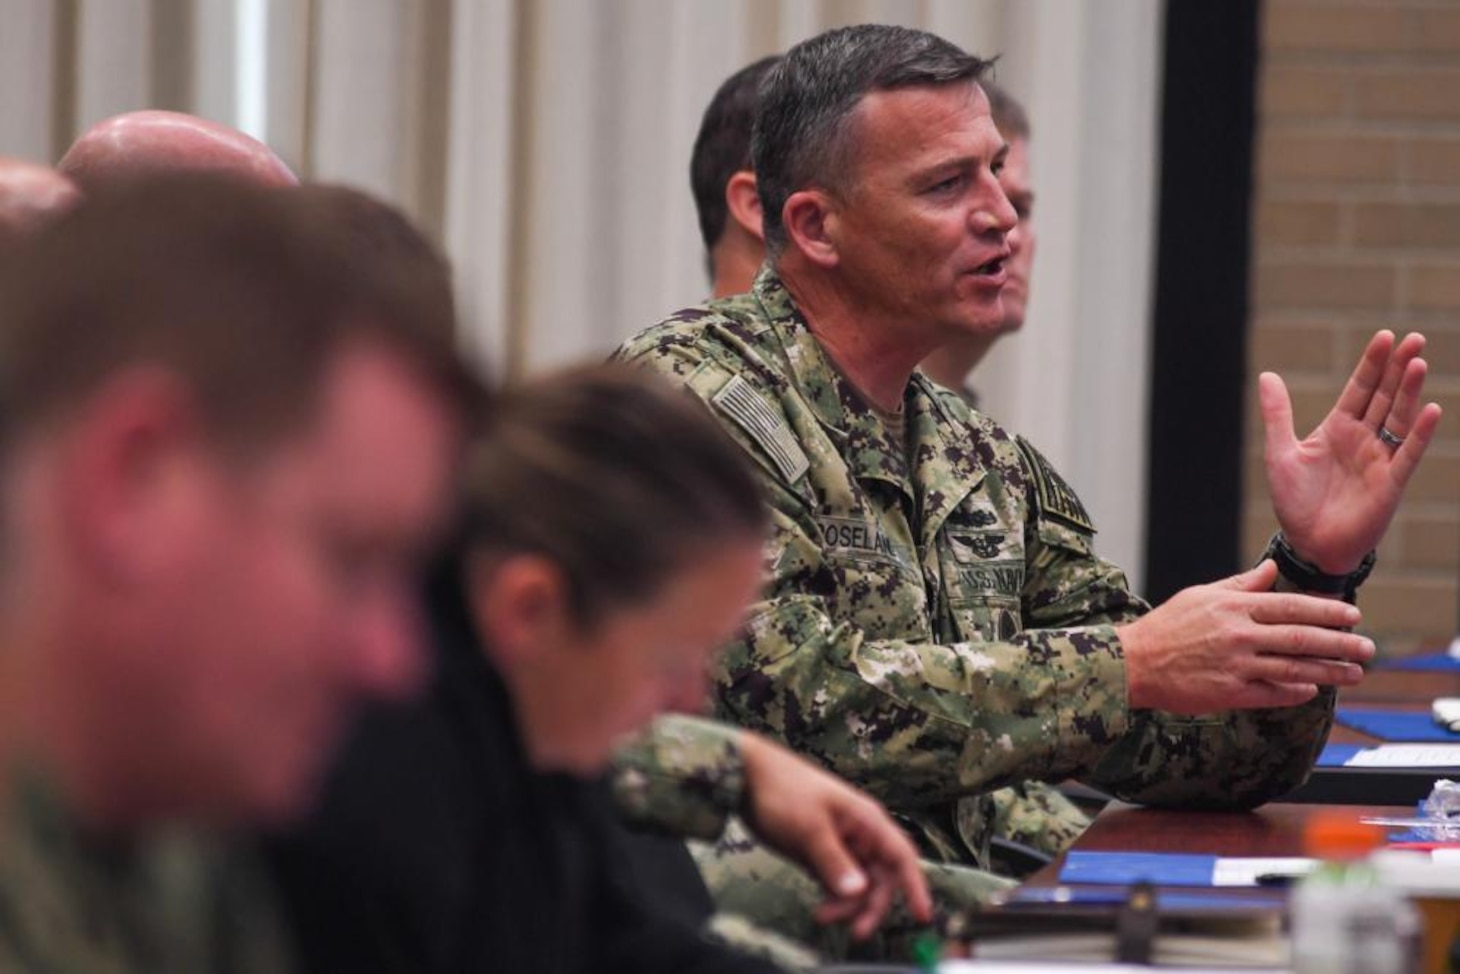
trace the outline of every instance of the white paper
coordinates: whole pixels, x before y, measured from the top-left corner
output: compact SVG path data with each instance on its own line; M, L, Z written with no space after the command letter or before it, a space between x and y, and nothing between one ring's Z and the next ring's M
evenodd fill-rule
M1303 857L1218 857L1213 872L1213 887L1249 887L1258 885L1257 877L1267 875L1305 875L1317 865L1315 859Z
M1362 750L1344 763L1347 767L1399 768L1451 768L1460 767L1460 744L1440 743L1436 744L1388 744Z

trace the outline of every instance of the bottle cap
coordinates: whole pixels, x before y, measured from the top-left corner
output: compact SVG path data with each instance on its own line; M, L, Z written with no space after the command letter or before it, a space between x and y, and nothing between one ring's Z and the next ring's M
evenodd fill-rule
M938 935L928 932L924 932L917 935L912 944L912 952L914 960L920 971L936 971L942 955L942 943Z
M1314 858L1332 860L1353 860L1363 858L1384 843L1385 833L1382 827L1361 822L1356 813L1328 812L1316 814L1308 820L1304 832L1304 846L1306 853Z

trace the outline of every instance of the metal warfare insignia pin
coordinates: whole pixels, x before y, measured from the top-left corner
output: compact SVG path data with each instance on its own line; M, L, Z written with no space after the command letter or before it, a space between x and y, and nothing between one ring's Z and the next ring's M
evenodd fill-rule
M1001 534L984 534L967 537L965 541L975 554L984 559L990 559L996 557L1000 552L1005 536Z

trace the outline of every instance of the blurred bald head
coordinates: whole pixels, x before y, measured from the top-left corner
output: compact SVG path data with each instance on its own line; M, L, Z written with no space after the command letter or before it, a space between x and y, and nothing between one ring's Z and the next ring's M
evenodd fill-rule
M257 185L284 187L297 185L298 180L283 161L261 142L226 125L183 113L147 110L122 114L97 123L80 136L57 165L61 173L71 178L83 192L105 191L146 176L155 176L172 172L205 172L238 178Z
M78 197L77 189L69 179L50 167L26 161L0 157L0 248L6 247L72 205Z

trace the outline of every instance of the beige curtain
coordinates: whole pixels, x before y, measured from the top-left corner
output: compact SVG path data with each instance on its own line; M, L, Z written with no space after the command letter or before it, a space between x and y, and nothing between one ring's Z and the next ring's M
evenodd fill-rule
M117 112L153 105L196 112L259 133L304 177L357 184L401 205L443 243L455 264L471 349L499 375L514 376L604 353L628 334L701 297L707 285L686 174L689 151L703 106L718 83L738 66L829 27L868 20L929 28L982 55L1002 54L998 76L1031 110L1040 239L1035 298L1024 334L1002 343L978 378L991 414L1033 438L1076 485L1102 525L1102 549L1138 575L1140 569L1146 360L1160 0L675 0L0 0L0 153L52 161L84 125Z

